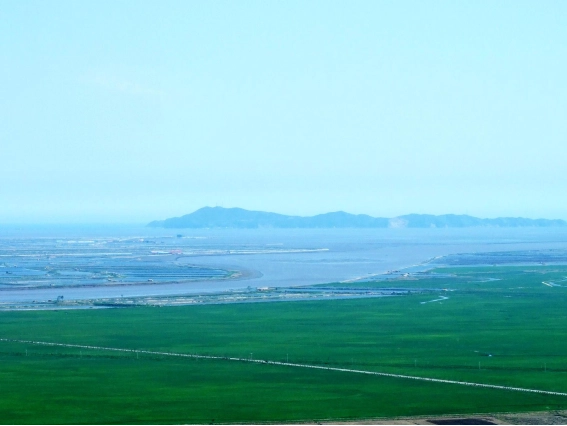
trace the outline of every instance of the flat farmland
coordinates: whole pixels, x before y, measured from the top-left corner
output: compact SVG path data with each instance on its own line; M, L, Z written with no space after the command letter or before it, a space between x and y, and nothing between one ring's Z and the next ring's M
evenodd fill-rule
M567 408L567 396L542 394L423 381L223 359L192 359L153 354L22 343L15 340L30 340L68 344L274 361L559 392L567 392L567 286L565 266L521 266L509 267L439 268L417 277L363 283L367 286L441 288L440 292L386 298L146 308L0 312L0 338L13 340L0 342L0 379L3 397L0 401L0 417L3 423L212 423L279 422L422 415L550 410Z

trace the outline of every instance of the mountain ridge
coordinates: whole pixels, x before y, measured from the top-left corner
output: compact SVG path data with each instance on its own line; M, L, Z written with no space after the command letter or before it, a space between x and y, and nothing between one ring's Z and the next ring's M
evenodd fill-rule
M457 228L480 227L563 227L567 226L567 222L559 219L531 219L519 217L500 217L491 219L479 218L467 215L447 214L443 215L411 214L399 216L393 218L375 217L363 214L356 215L341 211L325 213L312 216L298 216L259 211L248 210L240 208L204 207L192 213L181 216L150 222L147 226L151 227L172 228L238 228L244 229L263 228Z

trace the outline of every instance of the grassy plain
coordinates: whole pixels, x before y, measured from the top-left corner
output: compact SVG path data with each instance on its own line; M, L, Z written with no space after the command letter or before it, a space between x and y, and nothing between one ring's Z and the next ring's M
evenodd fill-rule
M386 298L149 308L52 311L0 312L0 337L147 350L231 356L324 365L554 391L567 392L567 287L551 287L541 282L561 284L567 273L566 266L441 268L416 280L405 279L395 282L398 287L445 288L447 300L424 303L438 298L437 293ZM194 423L279 422L307 420L507 411L567 409L567 397L543 395L335 372L248 363L183 359L58 347L48 347L0 341L0 422L5 423ZM392 281L363 284L392 288Z

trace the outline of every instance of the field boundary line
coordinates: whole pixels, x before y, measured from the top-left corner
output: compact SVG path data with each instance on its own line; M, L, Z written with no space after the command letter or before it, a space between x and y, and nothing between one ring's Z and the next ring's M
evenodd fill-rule
M460 381L406 375L371 371L303 364L263 360L251 358L225 357L221 356L189 354L182 353L153 351L133 349L117 348L96 346L25 340L0 338L0 341L27 344L76 348L85 349L133 353L134 354L143 354L200 359L206 359L232 361L283 366L301 368L305 368L361 374L412 380L476 387L524 392L567 397L567 393L524 388Z

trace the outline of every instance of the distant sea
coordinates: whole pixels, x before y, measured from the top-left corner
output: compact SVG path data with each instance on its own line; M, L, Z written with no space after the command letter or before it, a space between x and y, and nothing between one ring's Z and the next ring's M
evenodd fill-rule
M250 279L194 282L179 284L163 284L101 288L14 290L1 292L0 301L10 301L54 298L60 293L71 299L131 296L187 294L264 286L283 287L355 280L410 267L429 269L427 262L430 258L459 253L560 249L567 250L567 228L471 228L421 229L189 229L178 230L125 225L84 225L30 226L2 225L0 229L0 242L23 246L35 240L138 238L156 241L166 241L168 245L189 254L179 259L178 262L199 266L243 270L248 272ZM149 244L148 253L155 247Z

